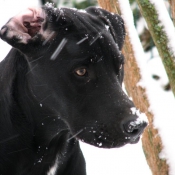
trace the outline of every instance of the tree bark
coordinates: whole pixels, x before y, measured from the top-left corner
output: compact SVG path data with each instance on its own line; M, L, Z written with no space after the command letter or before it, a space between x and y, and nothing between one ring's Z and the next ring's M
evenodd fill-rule
M160 27L160 22L158 18L158 14L156 10L154 5L148 0L136 0L141 12L147 23L148 27L158 51L163 63L169 79L171 88L175 96L175 56L171 53L173 52L169 49L168 42L168 38L164 30L164 28L163 23Z
M175 24L175 0L169 0L171 11L171 15L173 22L174 26Z
M140 111L145 113L147 115L149 122L149 126L146 128L144 133L142 139L143 150L148 164L153 174L154 175L168 175L168 166L166 163L166 161L159 158L159 155L162 149L162 142L157 130L155 129L153 125L153 121L154 117L153 114L148 111L150 105L146 93L145 89L139 86L137 86L138 82L140 82L141 78L140 69L135 58L133 47L130 41L130 37L128 36L131 34L127 34L125 39L125 43L122 51L125 57L125 72L124 79L125 87L129 96L131 96L135 105ZM120 7L118 1L114 0L98 0L99 5L103 8L111 12L121 14ZM128 33L127 27L125 25L126 32Z

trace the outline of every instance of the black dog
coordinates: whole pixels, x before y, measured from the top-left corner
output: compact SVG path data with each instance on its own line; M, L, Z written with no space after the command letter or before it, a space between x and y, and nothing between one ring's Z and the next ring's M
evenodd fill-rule
M93 7L88 8L84 12L73 9L61 8L63 9L56 9L49 4L40 9L30 8L26 11L10 19L6 25L1 29L0 34L1 38L7 42L13 47L7 56L0 64L0 175L46 175L54 166L56 175L86 175L84 158L80 149L78 140L91 144L98 147L109 148L119 147L129 143L134 143L138 142L139 138L147 124L138 117L132 110L135 107L122 90L123 72L124 58L121 53L122 46L124 41L125 33L123 21L120 16L112 14L104 10Z

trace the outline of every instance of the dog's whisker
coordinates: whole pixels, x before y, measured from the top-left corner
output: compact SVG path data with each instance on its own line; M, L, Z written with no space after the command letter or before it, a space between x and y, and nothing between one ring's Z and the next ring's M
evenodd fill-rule
M43 57L43 56L40 57L34 60L29 62L29 63L33 63L33 62L37 61Z
M59 54L67 42L67 40L68 39L64 38L63 39L55 51L52 55L50 59L51 60L55 60L56 58Z
M53 121L58 120L62 119L60 118L62 117L58 115L46 114L46 117L43 118L38 122L41 123L49 118L53 120L51 121L55 120Z
M44 99L40 101L40 103L44 101L52 95L48 95L48 96L44 98Z
M50 39L54 34L56 32L52 32L42 44L44 46Z
M60 12L56 20L57 21L60 19L61 15L65 15L62 13L64 13L60 8L59 12Z
M31 68L26 74L27 75L28 74L39 65L37 64Z
M7 142L20 136L19 135L18 133L17 135L15 135L4 140L0 141L0 144Z
M112 142L111 147L112 148L114 143L115 142Z
M48 84L43 84L39 85L33 85L38 87L43 86L48 86Z
M95 37L94 38L90 43L91 46L100 36L99 34Z
M7 153L7 154L11 154L23 151L28 149L29 148L26 148L19 150Z
M87 37L86 37L82 39L76 43L78 45L85 41L85 40L89 38Z
M67 142L74 138L78 135L84 130L82 129L79 131L71 137L68 139L67 138Z
M90 43L91 46L100 36L101 38L101 33L98 33L93 39Z
M103 56L101 57L97 60L97 63L103 60Z

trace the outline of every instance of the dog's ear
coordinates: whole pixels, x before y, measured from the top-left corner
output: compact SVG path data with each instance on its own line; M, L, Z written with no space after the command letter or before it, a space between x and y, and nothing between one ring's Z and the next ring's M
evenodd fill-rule
M122 49L125 37L125 31L124 22L122 18L119 15L111 13L103 9L94 7L90 7L86 9L87 13L96 17L103 22L107 26L105 27L109 27L109 31L113 37L117 45L118 43L119 50L121 50Z

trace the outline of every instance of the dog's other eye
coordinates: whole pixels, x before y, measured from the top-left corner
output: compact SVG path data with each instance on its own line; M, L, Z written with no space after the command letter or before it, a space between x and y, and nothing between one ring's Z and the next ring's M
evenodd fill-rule
M78 68L80 69L76 69L75 72L78 76L84 76L87 72L88 71L84 68Z

